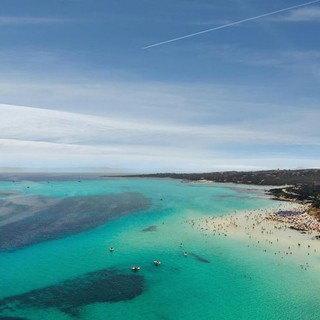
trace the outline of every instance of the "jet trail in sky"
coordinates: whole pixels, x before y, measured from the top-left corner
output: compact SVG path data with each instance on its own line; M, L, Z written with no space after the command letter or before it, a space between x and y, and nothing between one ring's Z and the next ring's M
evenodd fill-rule
M298 5L293 6L285 8L271 12L263 14L245 19L226 24L221 26L208 29L198 32L183 36L168 40L157 43L145 47L142 49L146 49L158 46L172 42L195 36L205 33L206 33L233 26L236 25L250 21L257 20L257 19L277 14L283 12L306 6L320 2L320 0L314 0L316 1L312 1Z

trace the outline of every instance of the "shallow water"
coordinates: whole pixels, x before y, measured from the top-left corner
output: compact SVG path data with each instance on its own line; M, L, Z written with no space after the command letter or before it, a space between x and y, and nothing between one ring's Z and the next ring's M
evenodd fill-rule
M69 199L87 199L91 197L108 197L134 193L139 195L139 199L147 199L148 206L139 206L133 201L130 213L116 215L106 221L100 220L99 225L90 224L86 230L73 228L71 232L47 240L42 238L36 243L31 243L10 251L1 251L0 256L0 318L7 316L29 319L133 319L269 319L319 319L320 307L317 299L320 293L319 270L302 271L292 260L279 262L275 257L227 237L209 236L191 227L190 220L199 217L228 214L237 210L248 210L275 206L276 202L268 199L259 188L253 192L244 186L192 183L182 183L178 180L162 179L124 179L74 180L63 181L60 176L59 181L0 181L1 201L13 204L28 198L28 209L41 217L42 206L39 210L39 199L47 199L44 206L50 206L56 203L70 203ZM112 290L101 290L101 283L113 275L118 275L119 293L116 300L111 301ZM71 287L75 287L65 308L61 307L60 299ZM3 205L0 209L1 223L6 224L5 209ZM142 267L138 273L132 273L130 269L134 264ZM96 281L90 281L92 274L100 274L104 275ZM49 293L50 303L40 303ZM153 260L161 260L161 266L154 266ZM21 297L32 297L21 304ZM115 248L114 253L107 250L111 246ZM139 275L136 286L134 275ZM182 255L184 251L189 252L187 256ZM70 210L78 211L73 205ZM98 207L99 213L105 209ZM47 208L46 212L56 212ZM92 220L96 216L93 209ZM97 292L94 296L89 292Z

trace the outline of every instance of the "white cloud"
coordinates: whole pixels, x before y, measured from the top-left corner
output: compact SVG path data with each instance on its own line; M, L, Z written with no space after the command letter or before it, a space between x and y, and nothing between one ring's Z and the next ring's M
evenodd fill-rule
M81 167L86 166L99 167L104 166L126 170L149 171L167 171L175 170L186 171L243 168L262 168L267 165L266 158L256 156L257 163L243 155L235 153L233 157L227 156L224 150L232 150L233 146L250 145L285 145L308 144L312 146L319 146L318 138L308 138L286 127L285 131L290 133L281 132L281 126L277 132L273 132L266 127L262 131L257 128L247 129L240 126L170 124L162 121L139 121L134 119L130 120L119 117L96 116L50 110L8 105L0 105L0 130L1 134L0 145L1 155L0 166L55 167L61 166L72 167Z
M273 20L278 21L299 22L320 22L320 7L316 6L312 6L314 7L307 7L294 10L290 11L287 15L285 15L278 17L273 18Z
M255 143L270 144L283 144L301 143L315 145L320 144L317 138L313 139L311 135L306 141L306 135L301 135L301 131L296 135L287 125L284 131L270 132L265 125L264 130L260 130L256 126L248 130L247 125L218 125L210 124L206 125L182 124L151 120L146 121L134 119L129 120L119 117L83 115L75 113L6 105L0 105L1 118L0 123L1 135L2 139L13 139L59 143L66 145L70 144L94 146L117 145L130 145L135 146L139 145L175 147L180 146L199 149L211 146L223 145L233 143L242 144ZM309 121L311 117L306 117L305 121ZM302 115L298 114L299 120Z
M94 80L72 73L66 76L41 73L11 73L8 69L4 74L0 75L0 102L13 104L0 106L0 167L24 166L41 167L110 167L122 170L159 171L207 171L237 169L241 170L286 167L281 164L283 158L289 159L287 167L303 166L308 163L315 165L316 161L308 154L300 159L300 155L291 153L291 158L286 158L286 154L278 155L281 147L305 146L311 150L319 148L320 129L316 120L320 118L318 103L306 103L303 97L294 100L295 106L289 104L289 96L285 95L285 102L281 103L275 92L257 84L253 86L204 83L172 83L143 81L126 74L123 78L130 80L101 80L95 73ZM40 66L56 58L44 52L37 55L29 54L25 58L41 61ZM39 108L18 107L14 105L28 105ZM244 150L251 150L249 157ZM57 64L65 71L61 64L58 59ZM0 61L4 68L6 63ZM304 60L303 54L299 59Z
M200 153L190 150L163 148L146 149L142 148L137 149L128 147L127 149L117 150L108 147L72 146L61 145L52 143L33 142L14 140L0 140L1 158L0 163L0 167L10 163L10 167L19 168L39 169L48 168L61 168L75 170L82 167L95 168L106 167L120 170L118 171L131 172L195 172L233 170L258 170L270 168L295 168L299 166L307 168L314 167L320 167L319 162L317 157L311 157L302 155L298 156L288 157L281 155L257 155L253 157L243 156L232 157L222 153Z

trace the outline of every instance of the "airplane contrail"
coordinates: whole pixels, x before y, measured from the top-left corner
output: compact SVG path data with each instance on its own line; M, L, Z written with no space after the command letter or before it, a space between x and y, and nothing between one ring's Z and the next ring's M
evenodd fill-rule
M147 49L165 44L172 42L199 35L201 34L210 32L229 27L243 23L250 21L256 20L260 18L270 16L279 13L292 10L298 8L306 6L320 2L320 0L315 0L309 2L293 6L270 12L256 16L237 21L220 26L208 29L198 32L179 37L164 41L160 42L144 47L143 49Z

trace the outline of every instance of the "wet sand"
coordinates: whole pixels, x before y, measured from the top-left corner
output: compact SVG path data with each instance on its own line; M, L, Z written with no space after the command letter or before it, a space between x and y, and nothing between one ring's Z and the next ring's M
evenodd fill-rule
M277 221L274 217L275 212L280 211L305 211L308 207L292 203L281 203L278 208L268 209L261 209L249 211L235 211L230 215L218 217L208 217L188 220L187 223L207 236L227 237L237 241L241 241L248 247L254 247L268 254L272 254L282 260L286 260L291 259L296 262L301 269L308 270L311 266L320 268L320 240L316 240L315 236L319 235L319 232L310 230L305 232L294 230L290 228L291 224L285 220Z

